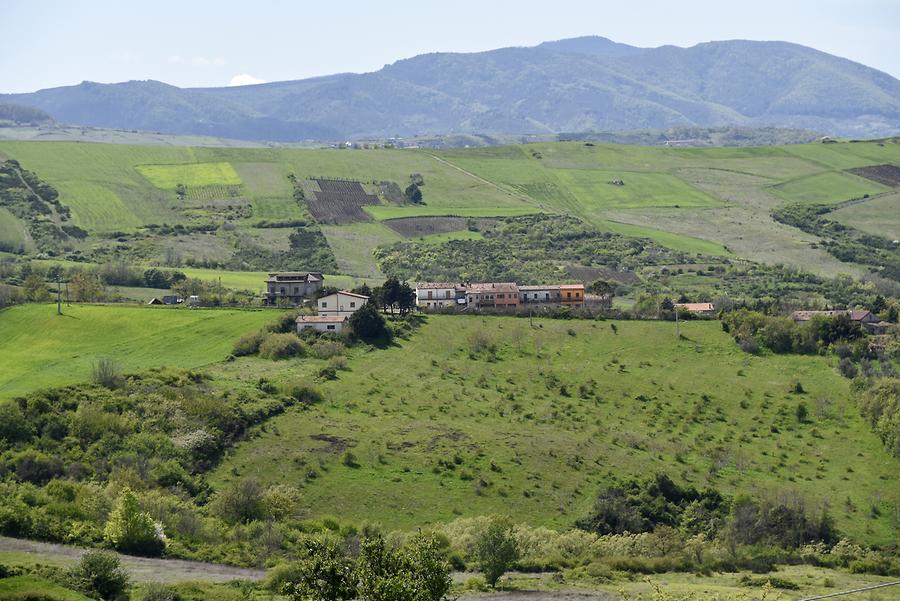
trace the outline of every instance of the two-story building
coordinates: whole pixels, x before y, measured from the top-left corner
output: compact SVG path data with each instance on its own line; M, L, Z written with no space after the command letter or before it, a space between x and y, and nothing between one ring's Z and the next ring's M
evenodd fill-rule
M558 305L560 302L560 285L523 285L519 287L519 297L521 305L527 305L540 304L544 306L551 305Z
M516 283L474 283L465 285L465 295L467 307L473 309L487 308L494 309L516 309L519 305L519 289Z
M579 308L584 306L585 298L585 288L583 284L562 284L560 287L560 305L565 306Z
M266 304L272 305L283 304L300 305L304 299L311 297L314 293L322 288L324 284L324 277L322 273L316 272L278 272L270 273L266 282L267 288L265 296Z
M327 333L340 333L347 327L348 321L347 316L327 315L301 315L296 318L297 332L299 334L306 330L315 330Z
M460 304L465 304L465 288L461 285L450 283L418 283L415 290L416 294L416 305L421 310L437 310L447 308L453 308Z
M339 292L319 298L316 302L317 311L319 316L329 316L348 317L368 302L369 296L362 295L347 291L339 291Z

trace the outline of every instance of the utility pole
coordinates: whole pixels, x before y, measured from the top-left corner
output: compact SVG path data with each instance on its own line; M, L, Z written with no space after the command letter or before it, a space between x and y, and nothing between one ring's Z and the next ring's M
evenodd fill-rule
M61 296L60 279L58 271L56 275L57 291L57 314L62 316L61 307Z

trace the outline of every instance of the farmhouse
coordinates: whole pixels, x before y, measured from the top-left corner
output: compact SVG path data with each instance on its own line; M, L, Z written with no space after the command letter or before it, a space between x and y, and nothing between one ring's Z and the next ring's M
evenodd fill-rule
M316 272L278 272L270 274L266 281L267 287L265 298L266 304L273 305L282 303L297 304L302 303L303 299L312 295L324 286L324 277L322 273Z
M576 307L581 307L584 305L585 295L585 288L583 284L562 284L560 287L560 301L563 306Z
M702 315L711 315L715 314L715 307L713 303L676 303L675 308L695 314Z
M851 321L859 322L864 325L879 322L878 318L869 311L863 309L861 310L836 310L814 311L795 311L791 316L794 322L806 322L816 317L834 318L843 315L848 315Z
M329 316L348 317L368 302L369 296L362 295L347 291L339 291L339 292L319 298L316 303L317 310L319 316Z
M537 304L558 304L560 301L560 285L524 285L519 287L519 294L520 304L524 305Z
M322 332L340 333L347 326L348 320L347 316L327 315L301 315L296 318L297 332L299 334L306 330L312 329Z
M465 285L465 297L467 306L473 309L486 308L509 309L516 309L519 304L519 289L516 283L476 283Z
M416 306L421 309L430 310L455 307L459 304L465 304L465 286L451 283L418 283L415 290L416 294Z

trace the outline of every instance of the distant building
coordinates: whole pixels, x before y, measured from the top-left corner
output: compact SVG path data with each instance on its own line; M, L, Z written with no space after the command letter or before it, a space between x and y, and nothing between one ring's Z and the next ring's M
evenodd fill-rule
M543 305L560 303L560 285L524 285L519 287L519 299L521 305L541 304Z
M369 296L362 295L347 291L341 291L336 293L319 298L316 302L317 311L319 316L331 316L348 317L368 302Z
M416 296L416 304L419 309L426 310L434 310L446 308L452 308L465 303L465 288L462 284L444 283L418 283L415 290Z
M879 319L869 311L864 309L859 309L855 310L835 310L813 311L795 311L791 317L796 322L805 322L817 317L833 318L844 315L848 315L851 321L858 322L862 324L877 323Z
M162 305L163 303L164 302L159 299L160 298L154 297L150 299L150 301L146 304L151 305Z
M164 305L175 305L180 304L184 302L183 298L176 295L166 295L162 297L162 301Z
M266 281L267 287L265 298L266 304L273 305L283 303L299 305L306 299L322 288L324 284L324 275L319 272L279 272L270 274Z
M340 333L347 327L348 319L346 316L330 315L301 315L296 318L297 332L299 334L306 330L312 329L322 332Z
M676 303L674 308L683 310L692 313L702 315L714 315L716 311L715 307L713 303Z
M471 309L489 308L494 309L516 309L519 305L519 289L516 283L474 283L465 285L466 304Z
M583 284L562 284L560 287L560 301L563 306L576 307L583 307L585 299L585 288Z

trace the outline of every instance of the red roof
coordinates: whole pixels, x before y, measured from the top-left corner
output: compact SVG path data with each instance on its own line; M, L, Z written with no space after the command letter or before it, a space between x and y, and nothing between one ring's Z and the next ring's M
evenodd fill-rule
M675 307L683 309L690 312L694 312L715 311L714 303L676 303Z
M477 283L466 285L466 291L470 293L510 292L518 292L518 287L516 283L505 282L507 283Z

